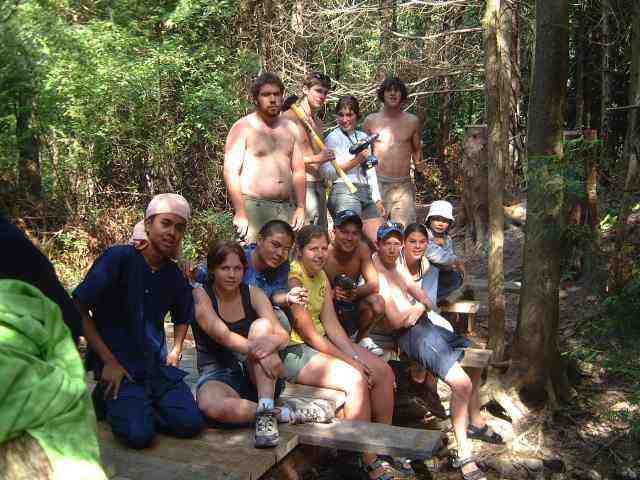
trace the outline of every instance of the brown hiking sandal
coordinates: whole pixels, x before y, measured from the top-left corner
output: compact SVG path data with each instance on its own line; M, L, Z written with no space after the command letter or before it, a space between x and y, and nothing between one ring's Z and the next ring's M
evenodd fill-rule
M278 410L263 410L257 412L255 424L255 448L271 448L277 446L279 443L278 419L277 418Z

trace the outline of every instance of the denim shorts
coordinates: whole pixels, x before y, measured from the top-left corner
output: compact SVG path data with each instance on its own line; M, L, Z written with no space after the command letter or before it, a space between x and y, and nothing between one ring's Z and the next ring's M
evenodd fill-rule
M472 343L467 339L442 327L433 325L424 315L415 325L401 332L398 337L398 344L401 350L424 368L432 371L435 375L444 380L449 371L454 364L462 359L464 352L460 349L469 347Z
M222 368L209 370L204 372L197 381L196 392L205 384L210 381L217 381L226 384L235 390L241 398L255 402L258 402L258 393L256 388L251 379L246 363L240 361L235 368ZM276 400L285 388L285 383L283 379L277 379L275 389L275 398Z
M360 216L362 220L367 220L379 217L379 213L375 203L372 199L370 186L367 184L353 184L358 190L354 193L350 192L345 184L341 182L333 183L328 202L328 208L331 213L332 217L341 211L349 209L354 211Z

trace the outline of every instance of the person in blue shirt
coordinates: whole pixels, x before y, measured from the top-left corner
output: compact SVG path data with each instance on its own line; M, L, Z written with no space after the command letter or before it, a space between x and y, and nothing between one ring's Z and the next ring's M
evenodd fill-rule
M289 265L289 254L295 238L295 234L291 226L286 222L277 219L264 223L259 232L257 242L244 247L247 263L243 279L244 284L260 288L267 296L275 308L275 312L280 322L287 330L291 331L287 315L290 306L294 304L304 305L308 300L308 292L303 287L288 288ZM207 283L207 265L201 265L197 268L196 277L196 282L203 285Z
M188 386L183 380L186 373L178 368L184 340L189 324L194 320L194 302L191 287L178 267L171 259L182 239L190 216L190 206L182 196L175 194L161 194L154 197L146 210L145 225L148 241L141 250L131 245L120 245L109 248L97 259L73 295L82 317L84 335L89 345L91 361L98 383L93 395L97 416L106 418L115 435L134 448L145 448L151 443L157 431L184 438L195 436L204 428L205 423ZM174 347L167 353L164 325L165 316L170 312L174 326Z

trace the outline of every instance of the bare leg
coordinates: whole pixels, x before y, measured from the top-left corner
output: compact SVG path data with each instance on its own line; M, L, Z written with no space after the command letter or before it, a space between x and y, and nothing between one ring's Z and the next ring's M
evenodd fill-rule
M371 421L371 408L367 381L359 372L348 364L334 357L319 353L312 358L300 371L296 382L307 385L330 388L343 391L346 395L344 410L346 419L353 420Z
M357 342L368 335L372 327L384 316L385 310L385 306L384 299L378 294L372 294L364 298L360 303Z
M248 362L250 376L257 390L259 398L274 398L276 378L269 377L262 367L256 362L249 359ZM254 321L251 325L248 337L249 340L271 333L272 327L269 321L260 317ZM278 355L274 352L273 354L274 358L279 364L279 375L283 376L283 366Z
M468 368L470 369L465 369L471 380L473 386L468 409L469 419L470 423L477 427L483 427L487 423L481 414L481 404L479 394L482 370L477 368Z
M358 345L354 345L358 355L362 360L372 371L372 378L373 384L370 390L371 416L371 421L380 423L391 424L392 422L394 406L394 390L395 376L391 367L384 361Z
M457 361L450 370L444 380L452 388L451 407L451 414L454 433L458 447L458 454L460 458L470 457L472 448L471 443L467 437L468 420L469 418L468 412L473 388L472 381ZM462 467L462 473L468 473L478 468L473 462Z
M198 406L203 413L210 419L225 423L249 423L254 422L257 404L248 400L241 399L235 390L224 383L216 381L211 381L204 384L197 392L197 400Z

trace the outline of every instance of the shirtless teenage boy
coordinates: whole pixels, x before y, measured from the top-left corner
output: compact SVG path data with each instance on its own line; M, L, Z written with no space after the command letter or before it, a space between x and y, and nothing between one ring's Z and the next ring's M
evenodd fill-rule
M459 452L453 463L461 470L464 480L478 480L486 478L473 459L470 438L475 438L492 443L502 443L502 438L488 427L480 412L480 403L478 393L481 369L469 369L468 374L461 366L459 362L463 355L459 349L469 345L469 341L442 327L434 325L427 316L433 305L425 293L412 279L409 273L397 263L402 246L403 234L402 229L395 223L389 222L378 229L378 251L373 257L373 263L378 273L379 291L385 302L385 316L384 325L386 329L395 333L401 350L424 368L430 370L449 385L452 390L451 413L454 432Z
M301 145L306 173L306 223L319 225L326 230L327 226L327 218L326 197L324 183L320 173L320 168L322 164L335 158L334 153L328 149L317 151L306 128L292 110L287 110L282 116L295 122L299 127L300 135L298 139ZM308 75L303 82L303 98L300 103L300 107L306 113L307 119L321 139L324 135L324 123L318 116L318 112L325 104L331 85L329 76L315 72Z
M344 210L337 213L334 219L334 238L329 247L328 254L328 259L324 269L333 287L335 304L339 319L348 335L352 336L357 333L355 338L361 346L375 354L381 356L384 352L367 335L372 326L384 315L384 304L378 292L378 284L377 273L371 261L371 250L362 239L363 222L356 212L352 210ZM353 284L353 288L344 288L336 278L341 275L345 275ZM356 286L361 275L364 279L364 284Z
M279 77L272 73L264 73L257 77L252 87L252 94L257 110L237 121L232 127L227 138L225 148L224 178L235 213L233 223L239 235L249 242L255 242L260 228L269 220L278 219L289 222L296 231L303 226L305 219L305 183L304 162L298 139L301 135L296 124L280 116L284 86ZM291 203L292 191L295 204Z
M368 134L379 133L379 139L373 144L374 153L380 159L377 168L378 179L384 205L392 221L401 222L404 226L416 221L415 204L415 187L410 176L411 162L418 165L421 161L421 131L418 118L414 115L402 111L402 107L407 98L407 89L404 83L397 77L389 77L379 87L377 93L379 101L383 103L381 110L366 117L363 127Z

